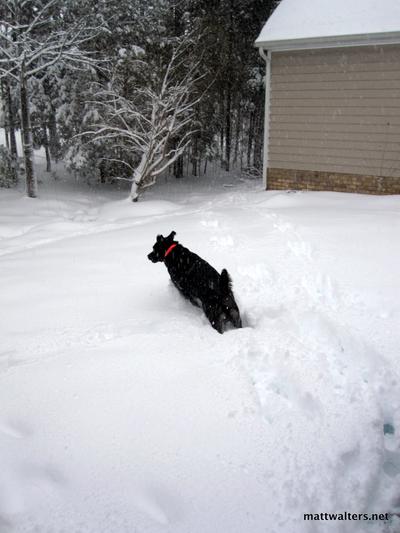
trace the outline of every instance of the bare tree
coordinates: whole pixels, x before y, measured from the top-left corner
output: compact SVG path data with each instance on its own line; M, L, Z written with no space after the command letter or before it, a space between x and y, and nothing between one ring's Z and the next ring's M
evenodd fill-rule
M50 0L46 2L25 0L2 0L2 10L5 14L5 18L0 21L0 78L13 79L19 86L19 91L21 118L21 130L23 142L27 195L33 198L37 197L37 179L34 171L31 118L28 80L32 77L41 75L61 59L80 66L92 64L93 60L89 54L83 52L80 48L82 44L93 38L98 29L89 27L84 20L65 28L57 28L57 12L58 0ZM62 22L58 21L60 26L64 26Z
M6 141L7 148L10 153L11 159L11 164L14 181L18 182L18 155L15 130L17 121L16 117L17 113L13 100L10 84L5 80L1 80L1 94L3 106Z
M193 120L194 116L194 108L201 98L195 95L194 86L201 76L197 76L198 63L187 68L185 64L187 56L187 43L183 42L173 51L169 61L160 79L151 86L135 90L135 98L129 99L121 95L111 84L111 88L100 93L98 103L102 119L95 129L85 132L83 136L92 135L92 142L106 141L119 150L123 157L113 160L129 168L132 185L130 195L131 201L137 201L141 191L155 183L158 176L177 160L188 145L194 132ZM132 161L132 153L137 156Z

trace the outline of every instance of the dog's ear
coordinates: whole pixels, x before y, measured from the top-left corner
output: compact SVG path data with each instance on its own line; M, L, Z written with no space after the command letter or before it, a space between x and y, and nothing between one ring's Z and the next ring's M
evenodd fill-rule
M168 239L172 241L174 238L176 234L175 230L174 232L173 230L167 238Z
M157 235L157 242L162 242L164 239L165 238L161 235Z

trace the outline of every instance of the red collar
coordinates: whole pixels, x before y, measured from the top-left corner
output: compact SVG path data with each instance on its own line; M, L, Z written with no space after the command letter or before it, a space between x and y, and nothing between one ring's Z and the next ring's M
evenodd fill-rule
M167 249L165 253L164 258L164 260L167 256L177 245L175 242L174 244L173 244Z

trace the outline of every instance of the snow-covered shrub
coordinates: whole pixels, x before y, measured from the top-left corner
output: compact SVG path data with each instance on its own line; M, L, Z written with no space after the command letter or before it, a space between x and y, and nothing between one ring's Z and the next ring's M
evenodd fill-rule
M91 157L91 154L86 150L84 146L77 144L72 144L67 150L64 157L64 162L67 169L74 174L76 179L82 179L88 183L96 182L98 178L98 170L95 159Z
M0 145L0 187L9 188L14 187L17 183L17 174L13 168L13 164L12 159L7 149L2 145Z
M248 179L260 179L262 176L262 170L253 166L247 166L242 169L241 174L243 178Z

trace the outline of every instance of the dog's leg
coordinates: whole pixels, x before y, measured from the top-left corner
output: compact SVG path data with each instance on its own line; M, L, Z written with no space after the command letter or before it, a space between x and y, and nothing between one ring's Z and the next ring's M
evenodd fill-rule
M204 312L208 319L212 327L218 331L221 335L223 332L223 316L218 316L217 312L215 311L215 307L214 307L210 305L204 305L203 303L203 308Z

